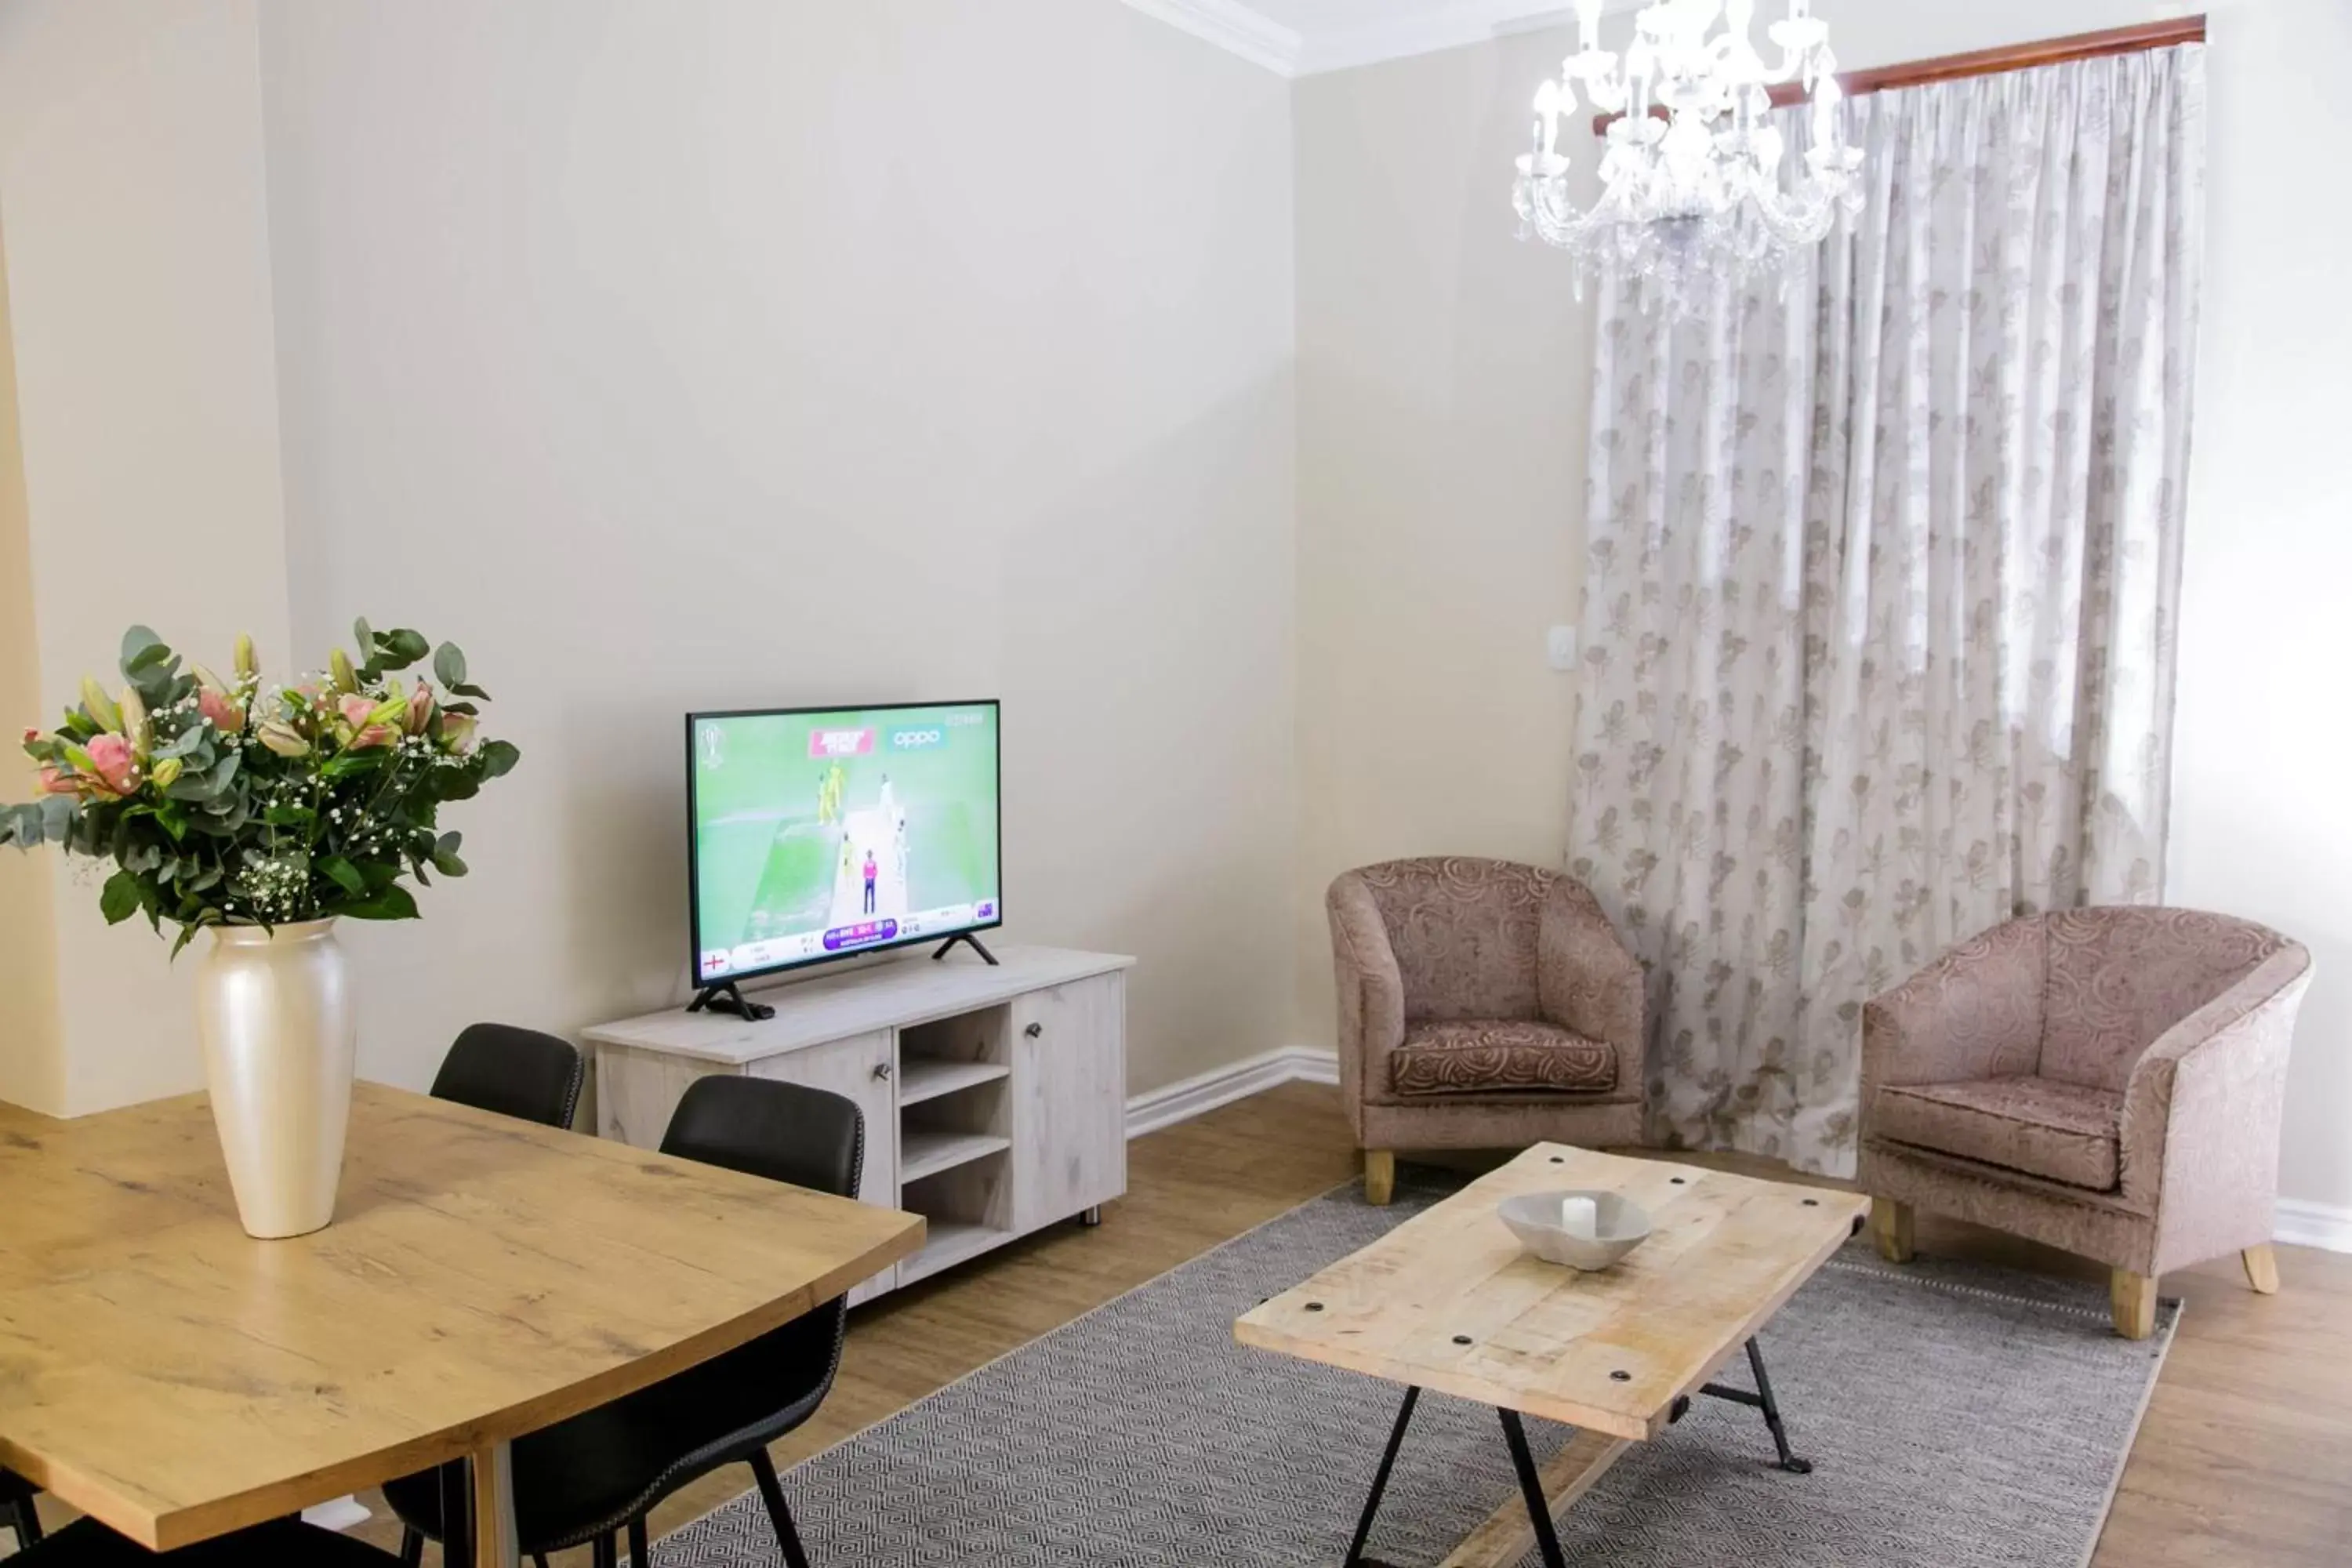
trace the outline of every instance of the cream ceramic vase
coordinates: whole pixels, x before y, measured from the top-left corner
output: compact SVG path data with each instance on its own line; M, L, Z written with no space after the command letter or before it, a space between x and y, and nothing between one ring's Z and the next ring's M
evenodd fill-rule
M342 1162L355 1059L355 1024L346 963L330 919L275 927L214 927L213 946L198 968L198 1020L215 1125L243 1227L257 1238L289 1237L322 1228L332 1217Z

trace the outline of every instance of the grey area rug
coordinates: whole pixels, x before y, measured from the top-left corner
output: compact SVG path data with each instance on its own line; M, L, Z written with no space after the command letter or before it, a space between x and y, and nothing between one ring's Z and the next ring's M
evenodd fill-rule
M1435 1201L1444 1188L1409 1186L1391 1208L1370 1208L1352 1186L1310 1202L1031 1343L787 1472L783 1482L812 1562L820 1567L1213 1564L1290 1568L1339 1562L1402 1392L1391 1384L1235 1346L1233 1319ZM1769 1436L1755 1411L1706 1398L1660 1440L1634 1447L1564 1519L1561 1535L1570 1563L1627 1568L1867 1564L1951 1568L2078 1568L2089 1553L2176 1322L2177 1306L2163 1306L2156 1339L2137 1344L2112 1336L2105 1294L2093 1287L1927 1259L1893 1269L1858 1242L1833 1258L1766 1328L1762 1348L1797 1450L1817 1467L1803 1478L1773 1469ZM1370 1554L1398 1564L1434 1564L1516 1489L1496 1417L1488 1408L1432 1395L1422 1400L1375 1529ZM659 1566L768 1565L782 1560L757 1496L749 1493L672 1534L652 1554ZM1565 1439L1565 1427L1528 1422L1539 1462Z

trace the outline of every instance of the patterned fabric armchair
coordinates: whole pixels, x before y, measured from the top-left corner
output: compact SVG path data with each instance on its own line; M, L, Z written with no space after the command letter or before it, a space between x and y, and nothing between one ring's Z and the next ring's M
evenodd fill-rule
M1879 1250L1895 1263L1910 1258L1915 1205L2017 1234L2108 1264L2117 1331L2139 1339L2153 1331L2157 1279L2166 1270L2237 1251L2256 1290L2277 1289L2272 1237L2281 1115L2292 1026L2311 971L2306 950L2275 932L2243 920L2185 910L2111 906L2013 920L1965 942L1864 1010L1861 1181L1873 1198Z
M1342 873L1327 894L1337 973L1341 1089L1365 1160L1367 1197L1378 1205L1391 1200L1397 1148L1504 1148L1550 1139L1592 1146L1638 1143L1643 1132L1643 973L1586 888L1558 873L1500 860L1448 858L1397 860Z

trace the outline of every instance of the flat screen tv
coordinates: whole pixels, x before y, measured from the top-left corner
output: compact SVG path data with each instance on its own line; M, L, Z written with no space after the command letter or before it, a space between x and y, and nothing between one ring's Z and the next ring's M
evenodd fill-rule
M693 713L687 717L691 929L695 978L706 999L746 978L917 942L958 939L1001 925L999 703L985 701Z

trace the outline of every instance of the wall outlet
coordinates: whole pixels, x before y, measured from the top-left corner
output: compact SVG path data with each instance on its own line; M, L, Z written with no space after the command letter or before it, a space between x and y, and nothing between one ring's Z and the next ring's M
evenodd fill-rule
M1577 628L1571 625L1558 625L1549 628L1546 640L1547 659L1551 669L1559 672L1572 672L1576 667L1578 653Z

